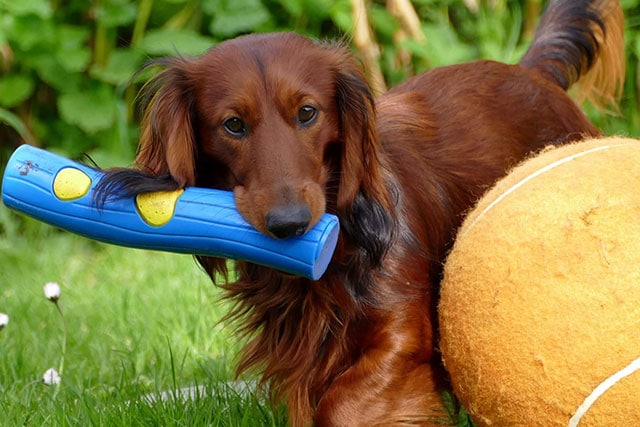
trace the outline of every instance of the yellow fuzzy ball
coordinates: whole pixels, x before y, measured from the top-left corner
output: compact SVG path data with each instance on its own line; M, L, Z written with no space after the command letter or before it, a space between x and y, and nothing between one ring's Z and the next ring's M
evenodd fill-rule
M602 138L547 150L517 167L484 196L466 219L446 263L439 310L442 355L456 394L479 426L623 426L640 425L640 140L619 138Z

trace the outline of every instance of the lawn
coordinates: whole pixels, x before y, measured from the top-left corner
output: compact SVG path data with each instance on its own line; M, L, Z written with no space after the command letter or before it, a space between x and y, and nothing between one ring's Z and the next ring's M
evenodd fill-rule
M228 326L218 323L225 311L225 302L220 300L220 292L199 269L190 256L129 249L94 242L15 215L0 206L0 312L9 315L9 322L0 332L0 413L2 426L25 425L140 426L153 425L268 426L285 424L282 410L273 410L260 396L244 392L252 383L250 378L231 383L239 343L234 340ZM43 293L46 282L58 282L62 291L58 301L63 317ZM59 385L44 385L42 376L49 367L58 370L64 352L64 364ZM63 341L66 323L66 349Z
M133 249L99 243L15 214L2 205L0 209L0 312L9 316L9 322L0 332L0 426L285 426L286 422L283 407L272 408L262 392L255 390L255 379L234 377L235 358L240 346L227 323L220 322L227 308L220 291L199 268L191 256ZM45 297L44 286L51 281L60 285L60 298L54 303ZM60 384L46 385L42 376L51 367L61 374ZM470 422L462 409L457 426L469 426ZM450 401L452 412L456 405Z

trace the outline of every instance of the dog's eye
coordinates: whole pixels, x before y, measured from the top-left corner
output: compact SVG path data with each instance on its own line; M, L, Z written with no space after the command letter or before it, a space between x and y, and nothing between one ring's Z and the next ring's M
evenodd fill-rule
M246 133L246 128L244 122L240 118L236 117L228 118L224 123L224 127L227 132L233 136L238 137L244 136Z
M298 120L300 124L305 125L311 124L317 116L317 109L308 105L304 105L306 106L301 107L298 113Z

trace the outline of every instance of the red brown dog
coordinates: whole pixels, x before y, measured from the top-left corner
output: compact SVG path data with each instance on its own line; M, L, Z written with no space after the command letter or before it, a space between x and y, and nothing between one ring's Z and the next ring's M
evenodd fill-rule
M565 92L581 79L586 94L614 99L623 78L622 11L617 1L591 0L552 0L529 49L518 65L481 61L436 69L412 78L375 101L356 61L345 46L315 42L292 33L250 35L223 42L198 59L177 58L161 61L167 68L150 84L154 91L145 113L136 170L112 170L101 184L103 197L122 196L194 185L234 191L238 209L247 220L263 233L280 238L303 234L327 211L338 215L341 225L339 244L326 274L316 282L245 262L236 263L237 281L223 285L235 305L230 316L238 321L240 332L248 338L238 370L260 370L263 383L269 383L275 399L286 402L291 425L427 425L441 423L444 410L439 398L442 376L437 350L436 308L441 266L463 216L487 187L503 176L511 166L550 143L558 144L600 134ZM227 260L199 257L199 261L215 281L227 277Z

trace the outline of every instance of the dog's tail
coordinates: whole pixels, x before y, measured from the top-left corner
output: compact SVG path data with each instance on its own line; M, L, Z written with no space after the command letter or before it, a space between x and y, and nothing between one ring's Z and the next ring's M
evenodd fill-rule
M565 90L578 82L576 97L579 103L587 99L594 105L603 110L608 106L615 108L622 93L625 71L624 40L623 41L624 19L619 0L550 0L548 7L543 15L531 45L521 60L520 65L534 70L548 80L557 84Z

